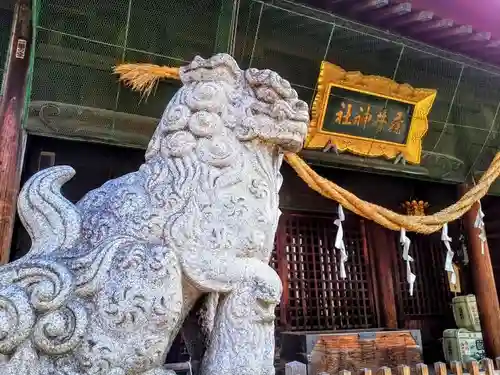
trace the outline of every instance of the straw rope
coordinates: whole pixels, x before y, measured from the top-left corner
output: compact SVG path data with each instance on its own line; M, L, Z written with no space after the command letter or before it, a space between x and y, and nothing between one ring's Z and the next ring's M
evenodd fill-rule
M500 173L500 153L496 154L492 162L477 184L452 205L432 215L422 216L412 216L402 215L372 203L363 200L332 182L320 176L315 172L296 154L287 153L286 160L297 173L308 185L312 189L326 197L337 201L345 208L361 216L374 221L388 229L397 230L404 228L409 231L426 234L438 231L445 224L461 217L478 201L485 196L489 189Z
M422 216L414 216L402 215L380 206L363 200L334 183L320 176L302 159L296 154L287 153L285 159L305 183L312 189L329 199L335 200L345 208L367 219L372 220L385 227L392 230L399 230L403 228L409 231L426 234L430 234L439 230L447 223L457 219L464 215L474 204L486 195L492 183L496 180L500 173L500 151L494 158L488 169L483 175L477 184L455 203L448 207L432 215ZM114 72L120 76L120 81L147 97L152 91L160 79L179 79L179 69L177 68L147 64L123 64L115 67Z
M161 79L179 79L179 68L174 67L160 66L152 64L122 64L114 67L114 73L119 75L119 80L134 91L138 91L144 97L148 97Z

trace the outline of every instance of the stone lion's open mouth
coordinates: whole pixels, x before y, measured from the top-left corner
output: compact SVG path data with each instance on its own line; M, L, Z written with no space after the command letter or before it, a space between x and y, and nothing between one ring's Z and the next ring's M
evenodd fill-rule
M271 136L267 133L265 137L259 137L267 143L273 144L280 147L283 151L296 153L300 151L303 147L305 139L305 134L301 132L281 132Z
M284 150L290 152L297 152L302 149L307 132L308 127L307 123L303 122L293 121L286 121L278 126L275 133L271 135L269 141L270 141L279 146Z
M276 139L273 140L275 144L279 145L284 151L293 152L298 152L302 149L304 142L305 136L301 133L287 133L279 135Z
M306 137L308 128L309 116L306 103L298 99L294 99L289 102L282 100L278 101L271 105L263 102L255 102L249 109L249 114L254 121L252 125L256 135L264 141L274 144L289 152L297 152L301 150Z

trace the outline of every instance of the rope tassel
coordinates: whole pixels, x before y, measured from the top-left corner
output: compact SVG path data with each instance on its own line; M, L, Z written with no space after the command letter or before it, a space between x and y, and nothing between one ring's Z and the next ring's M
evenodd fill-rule
M151 64L122 64L114 68L114 73L119 75L119 80L127 86L131 88L132 90L140 92L142 97L148 97L161 79L179 79L179 68L173 67L162 66Z

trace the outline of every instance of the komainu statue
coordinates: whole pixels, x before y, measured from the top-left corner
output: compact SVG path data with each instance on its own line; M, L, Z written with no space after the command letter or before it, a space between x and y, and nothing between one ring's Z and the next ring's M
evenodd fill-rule
M197 57L191 64L179 69L183 86L168 104L145 154L145 162L138 171L108 182L73 205L60 194L61 186L74 176L74 170L66 166L58 166L40 171L27 182L20 193L18 205L19 215L32 240L31 249L25 257L0 268L0 374L8 375L168 375L162 364L173 341L200 300L204 298L201 330L205 331L206 345L200 370L202 375L274 375L274 309L281 296L281 282L274 270L268 265L279 215L278 194L281 182L280 168L284 151L300 151L307 131L308 107L286 81L273 71L252 69L241 70L230 56L222 54L207 60Z

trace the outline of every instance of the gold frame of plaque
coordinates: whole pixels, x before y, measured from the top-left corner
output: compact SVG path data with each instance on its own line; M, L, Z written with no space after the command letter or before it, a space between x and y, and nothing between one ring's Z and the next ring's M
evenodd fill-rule
M384 157L391 160L401 154L408 163L419 164L421 159L422 141L428 129L428 122L427 118L438 92L432 89L414 88L407 84L400 84L386 77L364 75L360 72L348 72L340 67L326 61L322 61L317 88L317 93L313 103L311 120L305 145L305 149L324 149L328 144L333 145L340 151L347 151L358 155L372 157ZM352 111L353 104L347 104L343 101L337 111L329 116L334 120L337 131L325 127L325 118L329 109L331 94L333 89L360 97L385 103L378 113L371 113L370 104L361 106L357 114ZM384 132L389 136L381 139L354 134L353 130L360 132L361 127L370 130L377 135ZM406 106L407 112L402 111L397 107ZM388 103L397 109L387 109ZM337 130L343 126L347 133ZM399 138L399 142L394 141L390 138ZM392 113L392 119L387 115ZM359 103L355 100L351 103Z

